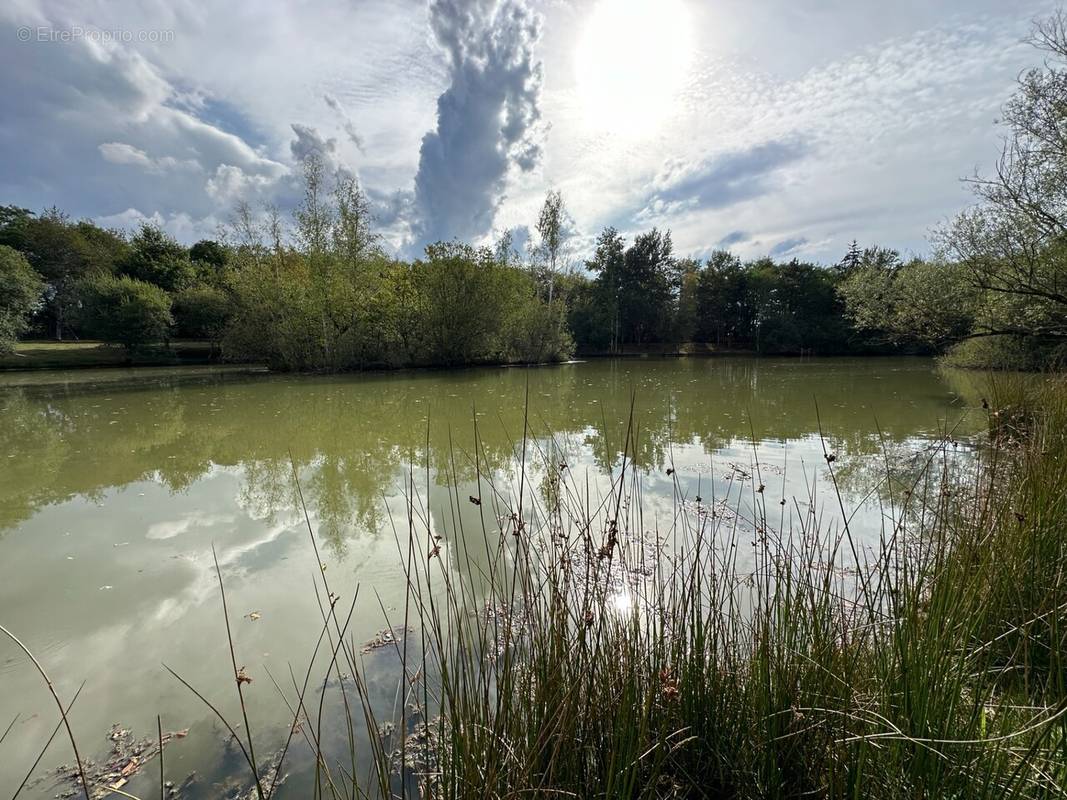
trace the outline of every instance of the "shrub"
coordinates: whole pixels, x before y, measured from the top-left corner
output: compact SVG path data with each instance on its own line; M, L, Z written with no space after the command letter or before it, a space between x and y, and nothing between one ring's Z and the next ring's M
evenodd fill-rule
M32 268L24 256L12 248L0 244L0 354L11 353L19 335L27 329L30 316L40 305L44 284L40 277Z
M508 322L506 331L507 339L507 356L509 360L525 363L540 363L566 360L574 354L574 342L567 328L565 304L557 300L550 305L541 301L532 293L518 303Z
M455 243L438 243L427 248L427 258L412 265L415 288L420 300L417 327L425 347L425 355L432 364L457 365L489 361L499 358L504 345L500 336L514 289L509 283L521 274L516 270L501 265L489 251Z
M1067 358L1063 342L1051 342L1034 337L1010 336L990 336L964 340L950 349L942 360L949 366L972 369L1040 370L1051 367L1062 366Z
M105 276L90 282L85 293L84 324L90 334L107 342L121 344L130 350L144 345L168 340L174 322L171 312L171 300L168 294L158 286L128 277Z
M214 342L221 340L233 310L233 301L225 291L208 286L197 286L179 292L174 298L173 309L178 335L196 339L204 339Z

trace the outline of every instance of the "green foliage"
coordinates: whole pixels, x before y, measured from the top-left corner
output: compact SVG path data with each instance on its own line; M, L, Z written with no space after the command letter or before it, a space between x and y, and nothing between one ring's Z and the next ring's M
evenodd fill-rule
M34 221L36 215L30 210L13 205L0 206L0 244L21 251L25 251L28 237L27 230Z
M13 205L4 205L0 207L0 231L6 240L10 236L20 229L33 218L34 214L28 209Z
M972 328L977 298L963 269L958 264L933 262L916 259L903 264L898 261L864 262L849 274L839 287L849 317L858 328L883 341L917 344L936 349L967 335Z
M175 294L173 300L173 313L176 324L177 335L184 338L203 339L216 343L222 339L233 310L233 300L226 291L207 285L197 285L181 291Z
M390 295L389 277L393 271L369 225L369 204L358 185L346 175L334 176L331 186L320 161L312 157L305 165L306 198L295 213L294 248L282 244L281 222L272 214L263 222L256 221L247 209L240 214L234 235L240 243L231 261L229 283L235 299L234 313L222 345L228 357L263 361L278 369L331 371L393 365L399 362L394 345L396 334L392 315L397 306Z
M0 355L12 352L18 337L27 329L30 316L40 305L44 284L23 255L11 247L0 245Z
M503 359L509 343L503 337L505 324L524 288L522 274L517 270L501 265L490 250L457 243L438 243L427 248L426 258L412 264L414 286L420 300L417 327L423 348L423 356L427 362L449 365L460 365Z
M130 252L118 265L118 272L135 279L158 286L167 291L179 291L191 285L195 281L196 274L186 249L158 227L143 223L130 242Z
M435 798L466 797L472 784L493 797L525 792L542 796L611 797L853 798L946 797L970 800L1060 797L1064 779L1067 636L1060 613L1067 597L1066 417L1062 386L1054 386L1022 447L981 456L974 473L951 460L951 444L943 441L918 480L933 496L920 500L911 483L894 486L893 530L880 557L837 566L820 545L826 535L815 521L768 536L759 535L781 513L755 501L755 539L701 509L678 511L669 526L675 553L664 575L630 594L632 605L620 610L612 572L634 573L644 566L639 489L619 488L607 511L554 501L582 494L565 476L546 500L559 513L535 531L519 511L503 518L490 553L465 557L489 559L490 588L450 582L445 601L423 606L433 683L442 706L420 711L430 722ZM412 596L427 597L437 572L413 568L409 574ZM750 567L737 567L734 553L751 549ZM467 598L477 598L478 615L470 612Z
M332 371L407 364L460 365L491 362L556 360L569 357L573 347L564 323L565 306L540 299L533 276L517 266L509 266L492 251L453 242L428 246L426 257L407 264L386 257L370 225L369 202L356 182L345 174L329 176L314 157L305 166L306 196L294 216L294 247L284 246L277 218L259 222L245 213L233 237L240 242L228 266L228 283L234 298L234 312L222 343L226 357L263 361L278 369Z
M574 354L574 343L566 323L566 304L557 299L551 303L543 302L537 297L532 279L523 274L517 282L519 286L504 327L504 355L506 361L522 363L542 363L566 360ZM520 287L522 282L527 282L527 288Z
M960 266L973 296L973 320L965 336L1006 336L995 345L965 346L957 355L970 363L983 353L1000 360L1011 337L1032 337L1044 341L1067 342L1067 238L1064 214L1067 201L1067 165L1064 143L1067 139L1067 20L1061 11L1036 25L1030 42L1046 53L1044 64L1021 75L1017 90L1004 108L1003 120L1007 127L1002 153L992 175L976 177L971 183L978 203L938 231L938 242L946 260ZM1028 347L1029 356L1037 355L1041 347Z
M561 282L567 299L567 325L577 345L591 351L598 352L607 351L612 345L612 335L614 320L614 305L606 301L601 285L582 275L565 276Z
M752 319L757 353L830 353L848 351L851 332L842 315L843 310L836 295L834 274L829 270L797 261L782 265L766 260L749 269L749 296L754 298Z
M676 288L677 275L670 232L662 233L655 229L636 237L632 245L625 251L622 270L617 276L617 299L621 341L639 344L649 341L660 341L669 334L671 323L671 306Z
M678 273L670 233L662 233L655 229L637 236L631 246L626 247L623 237L613 228L608 228L599 236L593 258L585 265L595 276L595 302L604 309L597 315L609 318L608 340L612 349L625 344L642 344L661 341L669 337L673 323L673 304L678 284Z
M241 252L232 280L235 302L233 316L223 341L223 353L230 358L268 363L274 369L295 370L326 369L321 314L315 314L314 300L309 289L309 273L306 260L298 254L283 250L261 253Z
M997 335L993 336L967 338L951 347L942 359L949 366L971 369L1016 370L1035 371L1051 368L1060 369L1067 365L1067 343L1058 340L1012 335Z
M20 251L48 285L43 321L56 337L62 340L72 322L76 333L76 313L80 300L79 291L85 280L98 275L109 274L127 251L127 245L121 236L87 222L74 223L58 209L49 209L38 217L24 210L7 207L0 226L0 242Z
M547 287L545 294L549 305L553 303L558 275L566 249L572 223L565 206L561 191L551 189L547 194L539 215L536 227L540 240L539 245L534 252L543 280Z
M679 284L677 306L673 335L674 340L681 342L689 342L694 340L700 317L699 290L701 266L695 259L684 259L678 262L677 268Z
M209 265L217 270L222 270L227 264L229 260L229 254L224 246L213 240L199 240L189 250L189 259L196 263Z
M726 251L716 251L703 265L691 259L675 260L669 236L654 230L637 237L629 248L615 229L607 229L598 240L596 252L587 265L596 276L591 284L576 283L568 293L570 326L579 345L591 350L610 350L647 343L699 341L726 348L747 349L769 354L834 353L850 352L865 346L844 314L844 306L836 291L842 272L797 261L781 264L765 258L746 264Z
M732 347L743 346L749 344L753 313L748 298L748 275L740 260L727 251L718 251L712 254L697 280L697 302L700 312L697 322L697 335L701 341Z
M80 241L78 244L82 258L85 262L83 273L91 275L112 273L115 268L129 253L130 247L124 235L113 230L101 228L89 221L83 220L74 224L74 229Z
M128 277L101 276L93 279L84 287L85 306L83 310L83 323L88 333L107 342L121 344L129 350L145 345L167 341L174 321L171 312L171 298L164 290L155 285Z

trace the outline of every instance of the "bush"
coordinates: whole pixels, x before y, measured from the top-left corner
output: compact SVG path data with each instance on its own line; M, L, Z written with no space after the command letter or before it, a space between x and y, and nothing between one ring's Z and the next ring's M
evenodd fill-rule
M565 304L555 300L551 305L540 301L532 292L514 311L507 323L507 356L509 360L525 363L540 363L566 360L574 354L574 342L567 327Z
M225 291L208 286L197 286L179 292L174 298L173 311L179 336L216 342L221 340L233 310L233 301Z
M30 316L40 305L44 284L39 275L34 271L25 257L14 249L0 244L0 355L12 352L18 337L27 329Z
M85 292L84 324L87 331L93 336L107 342L121 344L129 350L144 345L168 340L174 322L171 312L171 300L168 294L158 286L128 277L106 276L89 282Z
M1004 335L967 339L952 347L942 359L947 366L972 369L1014 370L1035 371L1062 366L1067 360L1067 351L1063 342L1048 342L1035 337L1009 336Z
M488 250L475 248L457 243L438 243L427 248L427 258L412 265L415 289L419 302L417 329L424 347L424 356L431 364L458 365L490 361L500 358L506 345L501 336L504 321L512 299L516 294L514 280L522 276L520 271L501 265Z

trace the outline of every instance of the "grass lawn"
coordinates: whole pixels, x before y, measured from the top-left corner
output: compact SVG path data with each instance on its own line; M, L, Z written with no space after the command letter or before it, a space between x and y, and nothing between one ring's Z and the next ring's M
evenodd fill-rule
M45 340L41 341L26 341L18 343L13 354L0 356L0 370L62 369L84 367L154 366L176 364L200 364L209 363L213 356L210 342L184 340L171 342L168 346L161 345L145 348L130 354L123 347L90 340L60 342Z

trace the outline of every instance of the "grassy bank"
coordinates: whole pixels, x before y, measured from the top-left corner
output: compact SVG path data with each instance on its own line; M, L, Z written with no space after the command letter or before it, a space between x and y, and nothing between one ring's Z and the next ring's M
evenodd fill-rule
M408 579L409 601L388 628L409 633L388 641L399 660L394 704L376 707L361 653L348 634L352 610L336 601L324 564L316 591L321 611L319 644L281 692L293 722L283 734L249 731L241 656L232 653L234 687L189 687L213 699L235 689L232 717L218 712L246 766L244 798L289 797L916 798L1055 798L1067 793L1067 402L1062 383L1001 383L989 396L989 433L974 451L948 437L928 450L925 469L905 481L890 462L878 491L886 523L873 549L854 539L848 525L824 525L813 511L815 496L782 505L764 498L758 466L744 498L686 497L677 483L674 517L656 531L642 513L641 477L626 460L615 468L610 492L595 501L548 442L522 436L520 470L499 486L473 449L479 496L455 493L451 502L490 505L500 526L462 537L431 528L414 472L407 486L407 529L397 531L399 561ZM837 457L828 450L824 458L832 487ZM631 426L626 451L633 452L641 433ZM456 452L451 485L461 486Z
M17 343L13 354L0 356L0 370L76 369L77 368L205 364L217 361L217 352L208 341L177 340L165 345L146 346L129 353L124 347L92 340L59 342L49 341L25 341Z

